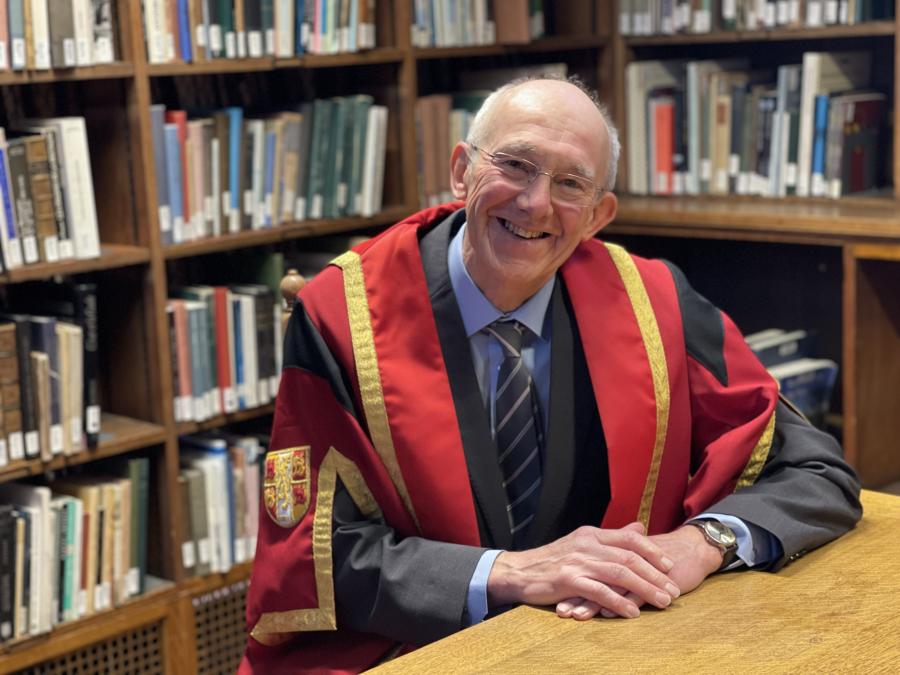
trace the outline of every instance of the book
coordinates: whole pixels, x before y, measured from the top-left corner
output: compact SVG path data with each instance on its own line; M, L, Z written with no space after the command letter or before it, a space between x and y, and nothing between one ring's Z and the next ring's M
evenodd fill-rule
M210 525L206 481L204 474L200 469L189 467L181 469L180 475L184 477L187 484L188 500L188 509L185 515L185 521L191 525L189 529L196 557L194 568L194 575L204 575L212 571L212 554L210 536Z
M0 503L13 504L28 514L30 525L30 537L26 544L29 550L30 562L28 610L29 620L28 633L32 635L48 632L52 626L52 601L50 580L52 567L51 554L53 550L51 540L51 492L49 487L8 482L0 485Z
M67 0L63 2L53 3L53 11L49 13L50 52L52 67L57 68L63 68L74 67L77 63L75 37L74 12L74 2Z
M37 415L38 406L31 366L32 343L31 338L31 318L25 314L3 313L0 318L15 323L16 347L20 388L20 406L22 421L22 435L9 434L7 438L9 443L9 455L12 460L35 457L40 454L40 442Z
M381 211L383 195L383 183L388 110L385 106L373 105L368 110L368 122L366 134L366 146L362 184L362 207L360 215L369 217Z
M23 453L21 397L21 389L17 351L16 324L10 321L0 320L0 401L2 401L2 437L0 437L0 466L7 464L10 459L15 460L23 459ZM15 451L10 451L15 444Z
M832 391L837 377L838 366L834 361L827 359L802 358L777 365L769 368L770 374L778 381L781 394L797 407L809 420L815 426L822 427L829 408Z
M47 316L31 316L32 360L37 353L46 355L47 372L49 383L47 410L49 417L48 439L50 456L62 453L64 445L63 439L62 402L62 391L60 386L59 369L59 349L56 331L56 318ZM39 410L44 408L39 402ZM43 363L43 359L39 359L39 363Z
M168 161L166 155L165 120L165 106L161 104L153 104L150 108L151 134L154 157L158 219L162 243L165 245L173 243L172 218L168 189L169 178L167 172Z
M15 587L16 559L15 555L16 523L13 504L0 504L0 642L5 642L13 637L15 614Z
M83 117L70 116L44 119L27 120L28 127L53 128L57 131L57 147L65 209L71 228L71 234L74 244L75 257L81 259L98 257L100 253L99 233L89 150L85 121Z
M21 137L8 139L8 158L13 199L15 207L15 219L18 235L22 245L23 259L26 264L38 262L40 257L34 209L31 192L31 185L25 140Z
M16 222L15 196L8 158L8 146L4 129L0 127L0 203L0 245L2 251L3 263L8 271L22 266L23 262L21 243Z
M56 246L59 259L69 259L75 257L75 247L65 207L65 198L63 192L63 181L60 169L60 153L59 146L61 142L58 130L52 127L44 128L37 127L29 130L39 133L45 140L47 147L47 166L52 194L53 213L55 222L55 235L57 242ZM47 250L45 257L50 261L52 251Z
M815 102L817 95L862 88L868 85L870 78L872 56L870 52L858 51L854 52L805 52L803 56L803 71L800 110L800 132L798 154L798 171L797 196L807 196L811 194L812 157L814 140Z
M116 48L114 31L116 7L113 0L91 0L93 11L93 62L98 64L113 63L116 58Z

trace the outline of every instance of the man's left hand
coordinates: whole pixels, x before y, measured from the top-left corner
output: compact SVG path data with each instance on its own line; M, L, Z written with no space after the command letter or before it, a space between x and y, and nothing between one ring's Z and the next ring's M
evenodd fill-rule
M669 578L678 586L682 595L695 589L711 574L718 570L722 562L722 553L717 547L707 542L702 532L697 527L686 525L670 533L650 536L649 539L659 546L667 557L673 561L674 565L668 573ZM599 613L606 618L611 618L617 615L600 608L596 603L580 598L572 598L557 603L557 614L561 617L582 620L591 619ZM641 607L643 601L628 592L625 596Z

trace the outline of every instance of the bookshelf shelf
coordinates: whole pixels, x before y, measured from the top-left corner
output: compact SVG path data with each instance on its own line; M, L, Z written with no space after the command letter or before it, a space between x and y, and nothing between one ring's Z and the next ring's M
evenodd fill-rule
M215 573L198 577L194 577L187 580L181 585L181 591L183 595L187 595L194 596L215 591L215 590L249 578L250 572L252 568L252 562L237 563L226 573Z
M393 223L412 211L405 207L391 207L372 217L356 217L352 218L315 220L287 223L273 228L247 231L167 246L163 250L165 258L169 260L234 250L323 234L335 234Z
M57 625L51 632L4 643L0 648L0 662L4 672L15 672L37 663L63 655L80 645L96 642L146 624L165 620L178 593L175 583L161 580L155 588L149 589L142 595L127 600L122 606L101 611L90 616Z
M671 198L622 196L619 201L618 215L610 231L671 236L766 239L772 241L798 241L798 235L811 243L829 243L837 245L850 241L869 240L900 241L900 203L890 199L825 201L804 199L776 200L729 198Z
M132 77L134 73L134 64L127 62L121 62L112 64L41 71L3 71L0 75L0 85L21 85L39 83L70 81L111 79L123 79Z
M101 417L101 434L99 446L95 449L82 451L69 456L58 455L48 462L37 459L14 462L0 469L0 481L7 481L41 474L49 470L57 470L69 466L74 466L165 443L166 437L165 429L158 425L110 413L102 412Z
M189 63L178 62L149 65L147 69L150 76L155 77L261 72L266 72L277 69L290 68L324 68L389 63L399 63L405 57L405 51L397 48L380 48L356 53L347 53L323 55L309 55L293 58L279 58L273 57L234 59L219 59Z
M325 55L311 54L300 57L287 59L276 59L275 68L318 68L349 67L361 65L395 63L399 63L405 58L406 52L402 49L390 47L385 47L362 52L354 53L331 54Z
M667 35L637 36L625 37L624 42L628 47L649 46L716 44L743 42L804 41L813 40L825 40L876 37L893 37L896 28L894 21L876 21L848 26L832 26L817 28L786 28L770 30L744 31L716 31L708 33Z
M248 420L255 419L274 413L275 405L273 403L224 415L219 415L200 422L182 422L177 424L177 433L179 436L222 427L231 424Z
M34 263L0 274L0 284L17 283L34 280L44 279L57 275L69 275L109 269L115 269L148 263L151 255L150 250L144 247L118 244L102 244L100 257L78 260L68 260L51 263Z
M579 35L575 36L553 36L537 40L526 44L465 46L461 47L437 47L417 48L413 49L414 56L419 60L445 59L513 54L574 51L595 49L603 46L608 43L608 39L602 36L588 35Z

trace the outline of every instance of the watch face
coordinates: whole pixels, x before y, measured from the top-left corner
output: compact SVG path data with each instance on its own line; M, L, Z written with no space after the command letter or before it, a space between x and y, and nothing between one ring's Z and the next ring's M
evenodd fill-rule
M709 535L726 548L732 548L736 543L736 537L732 529L717 521L706 521L706 528Z

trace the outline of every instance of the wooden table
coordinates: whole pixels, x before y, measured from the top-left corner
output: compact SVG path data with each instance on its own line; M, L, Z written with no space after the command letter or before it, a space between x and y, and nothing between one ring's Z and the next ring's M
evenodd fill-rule
M753 572L725 574L709 578L699 589L678 599L667 610L644 610L638 620L598 619L585 622L559 619L550 609L523 606L379 667L378 673L564 673L613 672L618 673L785 672L808 673L900 673L900 497L865 491L862 497L866 515L853 532L789 565L776 574Z

